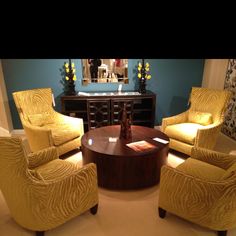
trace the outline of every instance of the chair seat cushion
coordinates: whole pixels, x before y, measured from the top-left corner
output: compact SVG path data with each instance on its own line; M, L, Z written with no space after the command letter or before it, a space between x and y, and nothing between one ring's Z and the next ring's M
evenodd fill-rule
M72 140L81 136L79 129L76 129L73 125L67 124L49 124L44 126L42 127L44 127L51 130L52 131L52 135L53 141L55 146L58 146L62 144Z
M188 117L188 121L191 123L195 123L199 124L204 125L204 126L209 125L213 123L213 118L211 113L208 113L196 111L190 111Z
M195 141L195 139L197 132L198 129L204 127L203 125L192 123L180 123L182 124L178 124L167 126L165 130L165 134L169 136L169 138L175 139L179 141L180 141L193 145Z
M194 177L199 177L197 178L203 179L209 181L216 181L222 179L222 178L226 172L224 169L218 167L196 159L190 158L187 159L187 160L175 168L185 173Z
M39 178L39 179L47 181L50 181L63 179L67 176L71 176L72 175L80 169L79 165L77 165L68 161L57 159L58 160L54 160L47 163L34 169L35 172Z

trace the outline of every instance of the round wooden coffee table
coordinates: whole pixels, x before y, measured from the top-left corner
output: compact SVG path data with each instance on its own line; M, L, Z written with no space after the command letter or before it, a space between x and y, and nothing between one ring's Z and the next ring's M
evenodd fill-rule
M160 138L169 141L169 138L163 133L155 129L141 126L131 126L132 134L132 139L119 139L120 125L115 125L113 126L106 126L92 130L84 134L82 138L82 146L83 164L92 163L90 162L96 163L98 176L98 186L110 189L137 189L152 186L159 183L161 166L166 163L168 154L169 147L168 143L164 144L153 140L153 138ZM126 145L126 144L138 141L146 141L154 146L150 149L142 151L136 151ZM110 142L108 137L117 138L117 142Z

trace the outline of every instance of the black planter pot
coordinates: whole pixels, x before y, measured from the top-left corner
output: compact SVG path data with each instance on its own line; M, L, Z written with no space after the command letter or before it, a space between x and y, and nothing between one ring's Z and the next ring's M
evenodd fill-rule
M76 94L74 81L72 80L73 81L69 81L66 94L69 95L75 95Z
M147 79L141 78L139 82L139 92L142 94L146 93L146 80Z

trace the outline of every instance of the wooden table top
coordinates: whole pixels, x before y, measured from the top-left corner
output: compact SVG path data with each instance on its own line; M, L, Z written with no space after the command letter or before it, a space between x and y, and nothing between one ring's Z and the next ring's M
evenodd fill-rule
M142 126L138 126L132 125L131 127L132 135L132 139L119 139L120 129L120 125L113 125L111 126L106 126L94 129L89 131L83 135L82 140L82 145L91 150L98 153L120 157L123 156L136 156L145 155L145 151L148 155L149 154L163 148L169 144L163 144L152 139L154 138L159 138L164 140L169 141L168 136L156 129L146 127ZM133 142L141 141L144 140L151 144L155 145L155 148L140 152L135 151L126 145L127 144ZM117 138L117 142L109 142L109 137Z

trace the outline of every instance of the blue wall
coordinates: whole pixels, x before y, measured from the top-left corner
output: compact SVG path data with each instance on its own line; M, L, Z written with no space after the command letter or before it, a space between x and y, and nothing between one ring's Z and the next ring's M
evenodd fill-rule
M204 63L204 59L146 59L150 63L152 79L147 81L147 89L157 94L156 121L156 125L160 125L163 117L174 115L186 110L189 94L192 86L201 86L203 73ZM22 128L21 123L12 96L12 92L36 88L51 87L53 90L56 102L56 110L60 111L60 97L63 92L62 73L64 63L69 61L66 59L6 59L2 61L3 71L11 110L14 130ZM80 58L72 61L75 63L77 79L76 84L76 90L81 91L116 91L118 87L118 84L91 84L86 86L82 86L82 68ZM128 70L129 84L123 85L123 90L137 90L138 86L138 80L136 76L137 59L129 59L129 66Z

